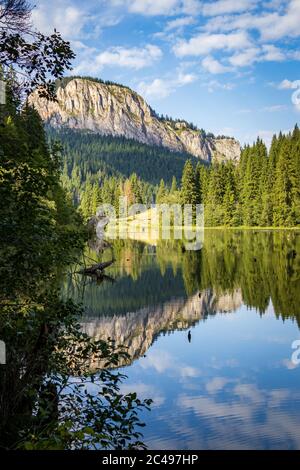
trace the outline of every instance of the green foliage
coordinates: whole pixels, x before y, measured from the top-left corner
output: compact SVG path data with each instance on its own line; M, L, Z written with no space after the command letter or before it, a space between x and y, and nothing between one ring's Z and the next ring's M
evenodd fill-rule
M166 196L166 190L165 183L163 179L161 179L159 187L157 192L156 199L156 203L159 204L165 202Z
M108 367L115 365L118 357L127 353L111 342L95 341L81 331L79 320L83 313L81 309L70 301L62 301L59 289L62 271L77 258L84 245L86 237L81 218L76 211L68 194L60 183L61 149L57 143L47 144L43 125L36 111L22 102L21 98L37 86L42 96L54 99L54 84L48 79L61 77L74 55L69 46L56 31L48 38L32 29L30 21L31 8L26 0L0 1L1 18L0 25L0 76L7 84L7 105L1 105L0 149L0 336L6 347L6 362L0 369L0 449L99 449L144 448L135 426L143 426L138 417L138 410L150 406L151 400L140 401L135 394L122 395L119 386L124 376L109 371ZM91 200L92 207L97 204L98 192L93 190ZM15 76L20 70L24 79L21 87ZM74 181L80 180L80 172L74 169ZM102 365L95 371L94 362ZM62 180L67 182L65 173Z
M277 227L286 226L298 226L300 221L299 213L300 175L300 131L296 125L294 132L284 136L281 133L278 137L274 136L269 153L261 139L257 140L253 146L247 146L243 149L240 161L235 167L231 162L220 164L213 164L211 168L200 170L200 176L202 200L205 206L205 226L273 226Z
M53 258L59 259L61 254L70 243L75 247L80 247L85 233L80 225L80 218L72 206L65 192L59 184L59 171L60 167L59 150L55 145L51 149L47 147L42 123L37 113L27 106L20 112L16 110L5 117L5 125L0 127L0 211L1 215L0 238L13 248L7 251L3 249L2 261L5 265L14 264L18 258L21 267L29 251L33 252L29 255L36 260L35 266L43 270L43 265L52 262ZM0 275L9 276L15 274L3 270ZM42 257L39 250L42 241L43 250Z
M110 204L116 209L116 215L119 215L120 197L126 197L128 205L137 204L151 204L154 199L154 195L156 188L140 180L134 172L129 178L119 177L105 177L99 181L93 182L93 178L90 177L82 186L80 183L76 191L76 180L67 176L63 176L63 186L68 189L69 193L75 202L78 198L80 211L85 221L95 215L100 204Z
M141 402L134 393L124 395L120 391L120 385L125 377L118 372L113 372L108 369L118 362L121 357L128 357L125 349L119 348L112 342L97 341L84 334L77 319L83 312L70 301L62 302L56 293L48 292L23 306L6 304L2 309L0 318L1 338L5 339L7 351L6 366L1 368L0 394L1 404L0 447L8 449L62 450L69 449L117 449L144 448L140 433L136 431L136 426L142 426L137 414L140 409L149 407L151 400ZM98 364L103 366L97 371Z
M177 188L177 177L160 179L159 185L155 186L145 182L134 173L127 179L121 176L108 176L106 168L94 175L92 167L81 166L80 160L69 167L65 162L63 177L64 185L75 202L81 200L81 206L84 217L88 218L95 213L96 203L92 204L92 200L99 202L112 202L116 207L120 196L127 196L129 204L140 202L147 204L156 203L205 204L205 226L263 226L267 227L298 226L300 222L300 132L297 125L292 134L274 136L269 153L261 139L257 139L253 146L247 146L243 149L240 160L237 165L230 161L226 163L214 163L209 167L198 162L195 167L195 160L186 160L182 169L181 187ZM118 144L113 138L110 145L114 146Z
M106 176L123 176L127 178L134 173L142 180L153 185L158 185L162 176L167 184L171 184L173 176L180 180L185 162L189 157L194 164L199 160L186 154L173 152L163 147L151 146L132 140L123 137L101 136L97 134L86 132L63 129L59 130L48 128L48 135L51 140L58 140L63 144L66 165L69 176L75 168L80 168L81 183L85 182L89 175L96 179L100 179Z
M266 313L271 300L276 316L284 319L293 318L300 324L299 306L300 298L299 281L300 255L300 237L298 231L263 231L257 230L237 231L208 230L205 238L205 242L202 251L202 263L199 289L213 288L215 293L233 292L237 289L241 289L243 301L249 308L255 308L262 313Z
M0 5L1 16L0 27L0 70L4 75L5 80L12 70L22 77L22 86L19 91L23 94L28 94L38 88L40 96L55 100L55 86L53 81L49 77L56 79L63 76L64 71L71 68L71 62L75 55L70 47L70 43L63 40L60 34L55 30L51 35L47 36L39 32L32 26L31 19L31 14L32 6L25 0L1 0Z
M194 168L191 161L187 160L184 167L183 172L181 184L181 204L196 204L199 200L199 180L197 177L197 173Z
M81 331L79 320L83 313L82 309L68 300L62 301L58 287L61 282L61 272L78 258L86 239L86 234L81 218L75 209L66 191L60 183L61 149L57 144L47 145L44 129L38 114L26 104L20 111L12 99L3 109L3 124L0 128L0 259L0 339L5 342L7 351L6 364L0 367L0 449L90 449L94 448L117 449L144 448L140 434L135 428L143 425L138 418L138 410L150 407L151 400L140 401L134 393L125 395L120 392L120 384L125 377L109 370L121 356L127 356L125 349L111 342L95 341ZM98 192L91 185L91 211L98 204ZM139 189L139 183L137 177L131 177L131 183L136 195ZM75 181L79 173L74 171Z

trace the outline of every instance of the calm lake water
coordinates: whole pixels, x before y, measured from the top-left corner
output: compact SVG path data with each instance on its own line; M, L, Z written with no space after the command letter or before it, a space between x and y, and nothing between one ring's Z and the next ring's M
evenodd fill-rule
M292 360L292 342L300 339L300 232L206 231L203 249L198 252L186 252L180 244L160 242L155 246L137 242L123 241L114 242L112 249L117 262L106 273L111 277L99 284L69 277L65 287L66 295L83 301L87 311L82 327L95 338L114 338L116 342L127 346L132 360L119 365L128 378L123 385L123 392L136 391L141 398L152 398L154 402L151 412L145 412L142 417L147 426L143 429L144 440L150 449L300 449L300 368ZM89 250L88 255L97 260L96 254ZM112 256L108 249L105 255L107 259Z

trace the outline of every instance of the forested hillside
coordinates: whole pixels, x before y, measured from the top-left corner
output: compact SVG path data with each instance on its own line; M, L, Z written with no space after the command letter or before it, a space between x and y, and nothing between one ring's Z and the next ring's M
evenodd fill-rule
M206 208L206 224L212 226L216 225L239 226L296 226L300 224L300 131L296 125L294 131L286 135L274 136L269 153L263 141L259 139L254 145L245 147L242 153L240 162L236 167L231 164L213 166L208 170L201 173L200 183L203 202Z
M61 130L56 130L50 127L46 127L50 140L59 140L63 147L64 158L68 168L69 176L77 166L80 170L81 178L83 182L91 175L103 175L112 176L123 175L128 178L132 173L136 173L141 179L152 184L159 183L162 175L167 183L171 183L173 176L180 179L185 162L188 158L192 158L193 164L200 160L192 157L188 154L172 152L165 148L146 145L133 140L122 137L103 136L89 132L84 132L65 129Z
M274 137L269 152L263 141L259 139L251 146L247 146L243 149L240 162L213 163L210 167L187 159L181 176L173 176L171 183L169 176L165 177L166 171L162 168L160 172L162 176L159 185L150 185L133 174L128 178L121 175L109 177L105 171L93 175L89 166L90 173L79 166L64 167L64 184L81 205L85 217L92 215L100 202L111 202L117 206L120 195L127 196L130 203L138 202L149 203L155 202L160 203L205 204L205 226L256 226L269 227L298 226L300 222L300 131L296 125L294 131L287 135L280 134ZM71 177L67 176L72 168Z

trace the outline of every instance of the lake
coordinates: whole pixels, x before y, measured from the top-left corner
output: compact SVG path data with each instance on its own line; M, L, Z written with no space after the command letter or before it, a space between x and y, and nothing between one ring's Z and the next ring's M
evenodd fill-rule
M150 398L154 400L151 412L144 412L142 417L146 425L143 429L144 440L150 449L300 449L300 367L296 350L292 348L292 343L300 338L300 233L292 231L262 231L206 230L203 248L199 251L186 251L181 243L160 241L154 245L133 241L113 241L111 249L106 250L104 258L109 259L113 254L117 261L106 272L107 278L99 284L74 275L68 277L64 287L65 295L83 303L87 310L82 323L83 329L97 339L111 338L128 348L129 358L118 365L127 378L121 391L127 392L136 391L141 398ZM104 259L96 254L90 249L87 255L93 259ZM90 367L95 368L102 366L92 362Z

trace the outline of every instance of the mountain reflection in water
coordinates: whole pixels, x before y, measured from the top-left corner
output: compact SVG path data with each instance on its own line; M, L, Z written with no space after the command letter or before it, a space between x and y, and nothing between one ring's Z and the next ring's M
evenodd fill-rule
M202 293L197 293L186 299L182 298L175 299L155 306L148 306L134 312L129 312L122 316L104 316L88 319L83 325L84 331L96 339L113 338L117 344L121 344L125 346L130 357L129 361L123 361L118 365L123 365L136 359L144 355L159 335L174 331L187 329L195 325L199 320L204 319L210 314L214 314L219 311L228 312L232 312L241 305L241 294L239 290L232 294L216 297L211 289L207 289ZM96 367L102 366L99 364L92 364Z
M112 248L117 262L106 272L117 282L86 283L79 277L69 276L65 283L65 295L83 301L87 312L81 326L88 334L98 339L111 338L128 348L130 359L118 364L128 377L125 391L137 391L139 395L154 398L154 409L146 419L145 438L150 448L300 448L300 369L291 362L291 343L299 337L300 303L300 233L291 231L236 231L206 230L203 249L199 252L187 252L179 242L159 242L156 247L136 242L115 241ZM91 368L100 368L101 364L93 362Z

